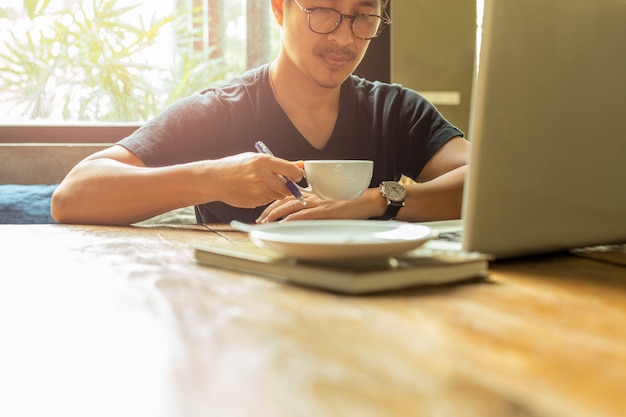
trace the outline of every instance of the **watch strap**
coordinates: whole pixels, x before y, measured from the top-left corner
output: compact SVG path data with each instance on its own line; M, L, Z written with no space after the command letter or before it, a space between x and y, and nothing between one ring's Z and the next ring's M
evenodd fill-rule
M385 212L382 216L376 218L376 219L381 220L389 220L394 219L397 215L399 211L405 204L404 202L397 202L389 200L388 199L388 204L387 208Z

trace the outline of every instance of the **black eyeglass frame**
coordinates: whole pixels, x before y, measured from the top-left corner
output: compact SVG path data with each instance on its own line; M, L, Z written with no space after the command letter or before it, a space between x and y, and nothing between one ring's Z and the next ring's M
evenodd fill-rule
M340 26L345 18L349 21L350 30L353 36L362 40L370 40L376 38L382 33L386 26L389 26L392 22L385 10L383 10L384 16L373 14L362 14L352 15L344 14L335 9L326 7L320 7L306 8L301 5L298 0L293 0L303 12L307 14L307 18L309 29L313 32L319 34L329 34L335 32ZM335 28L327 32L321 32L314 30L311 26L311 14L317 10L325 10L332 11L338 14L339 18L335 27ZM373 36L365 38L356 35L353 27L355 19L366 16L369 17L378 17L381 21L377 31Z

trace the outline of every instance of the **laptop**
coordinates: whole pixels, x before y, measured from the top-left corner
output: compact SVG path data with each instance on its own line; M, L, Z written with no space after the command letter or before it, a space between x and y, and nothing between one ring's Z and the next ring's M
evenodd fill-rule
M626 242L626 0L486 0L481 45L476 67L468 138L472 141L472 150L464 198L462 220L458 222L437 222L429 224L446 233L462 227L462 238L459 244L438 241L433 242L435 247L451 248L458 244L463 250L487 253L498 259L516 257L597 245Z

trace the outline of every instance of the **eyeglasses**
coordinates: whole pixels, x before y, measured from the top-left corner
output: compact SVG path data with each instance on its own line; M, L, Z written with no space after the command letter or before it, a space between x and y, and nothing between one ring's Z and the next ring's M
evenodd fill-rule
M294 0L300 9L308 15L308 22L310 30L318 34L328 34L333 32L338 29L344 19L349 20L351 32L356 37L363 40L369 40L375 38L383 31L386 26L391 24L391 20L384 11L385 16L381 16L373 14L363 14L351 15L343 14L336 10L331 8L321 7L306 8L301 5L298 0Z

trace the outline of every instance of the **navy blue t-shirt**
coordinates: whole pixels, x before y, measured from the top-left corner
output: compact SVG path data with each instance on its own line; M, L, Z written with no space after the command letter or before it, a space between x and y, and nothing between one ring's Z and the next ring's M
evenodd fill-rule
M138 156L146 166L157 167L207 159L215 159L240 153L254 151L254 143L260 139L278 156L287 160L334 159L366 159L375 161L371 186L377 186L382 180L398 180L403 174L416 180L427 162L441 146L453 137L464 135L461 131L447 122L431 104L414 91L395 84L371 82L355 76L349 77L342 86L339 113L334 130L325 147L319 150L310 145L294 126L274 98L269 80L269 65L263 65L236 78L221 87L208 89L174 103L131 135L118 143ZM220 202L214 202L196 206L197 221L204 223L227 222L233 219L252 222L259 216L264 207L253 209L236 208Z

